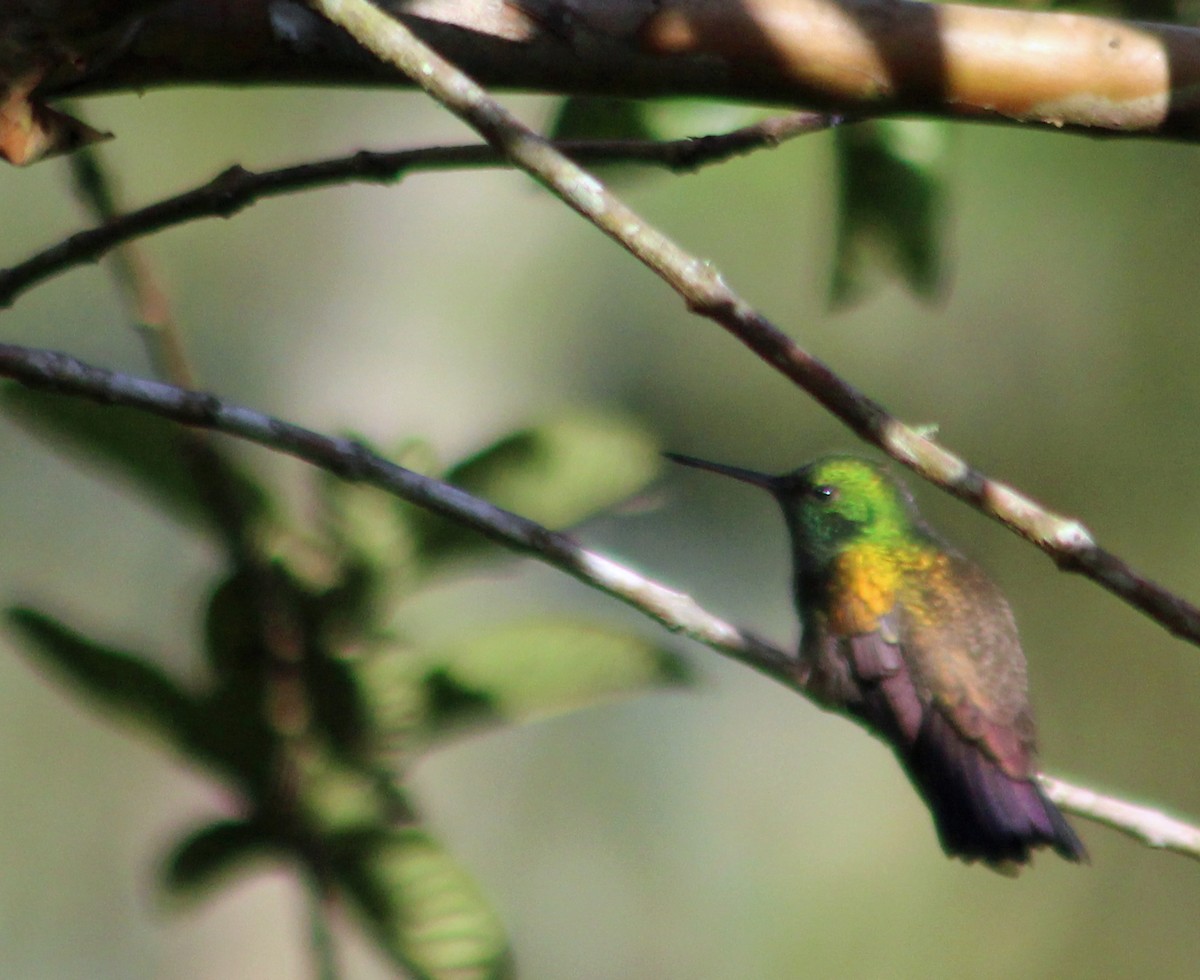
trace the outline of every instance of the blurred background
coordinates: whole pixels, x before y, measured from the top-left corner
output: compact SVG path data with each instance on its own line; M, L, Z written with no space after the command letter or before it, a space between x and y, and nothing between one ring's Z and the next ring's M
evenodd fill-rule
M759 676L662 631L567 578L530 565L434 591L410 610L409 628L431 638L530 611L565 611L639 631L688 654L700 679L694 690L650 695L455 744L420 763L417 802L484 886L510 929L521 974L529 978L1041 977L1193 977L1200 958L1200 868L1076 819L1093 864L1076 868L1047 855L1015 882L942 857L927 813L882 745ZM910 423L938 423L943 441L985 471L1088 523L1102 543L1186 596L1200 597L1200 335L1193 310L1200 245L1195 148L961 125L952 132L952 288L933 308L888 284L851 310L830 314L827 302L836 200L828 134L682 178L653 173L623 186L631 203L690 250L715 261L739 291L843 375ZM147 247L170 290L203 384L225 397L323 431L354 429L383 444L423 435L450 460L510 430L582 404L635 415L667 448L765 470L786 470L826 450L859 448L850 434L590 227L517 174L482 172L412 177L395 187L346 187L261 203L230 221L203 221L154 237ZM23 978L289 978L309 971L303 897L284 872L264 868L196 907L174 908L155 888L159 860L183 829L230 805L211 781L89 711L31 670L6 636L0 673L0 974ZM927 487L914 488L927 516L984 565L1007 592L1022 627L1047 772L1199 817L1200 653L956 501ZM0 427L0 600L34 602L186 675L198 673L199 596L216 569L214 554L145 505L7 425ZM119 136L103 149L132 206L199 183L234 162L259 169L327 154L465 138L466 132L414 95L180 91L90 100L89 119ZM782 525L771 500L741 486L683 471L665 473L643 506L589 523L582 540L694 595L711 610L788 644L796 638ZM149 369L105 270L88 266L23 296L4 316L4 337L145 375ZM81 226L61 161L1 173L3 266ZM238 452L288 494L301 518L311 503L312 473L257 449ZM384 977L388 972L349 928L337 937L347 977ZM549 102L509 99L529 121L545 121Z

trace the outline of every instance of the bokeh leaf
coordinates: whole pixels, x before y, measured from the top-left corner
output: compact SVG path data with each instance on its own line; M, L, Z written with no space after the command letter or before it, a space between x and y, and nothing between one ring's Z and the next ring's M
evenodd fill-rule
M577 96L564 99L550 126L550 138L557 140L628 140L649 141L657 136L648 122L643 103L635 100L598 96ZM592 162L591 169L611 184L625 185L631 179L647 172L645 168L630 162Z
M461 694L453 701L443 698L435 702L435 722L439 726L455 720L465 705L469 713L482 699L504 720L526 721L580 708L596 702L658 686L683 684L690 677L686 662L680 656L639 637L618 631L566 621L531 621L497 627L464 643L445 657L444 665L427 674L453 683ZM465 699L461 692L472 692L478 700Z
M93 705L135 724L185 750L192 744L196 725L196 713L194 700L166 674L144 657L102 645L69 628L50 616L30 608L18 607L8 610L8 619L28 641L24 646L39 666L76 689Z
M363 665L364 690L371 702L379 729L386 734L415 736L424 741L446 737L472 726L524 723L656 687L679 685L691 680L688 666L681 657L641 638L613 630L562 620L535 620L499 626L449 649L421 656L409 650L380 657Z
M359 759L366 742L367 724L366 709L357 681L357 677L349 661L330 655L328 651L314 649L305 659L303 670L305 686L308 692L313 724L326 735L330 749L341 759L351 761Z
M169 892L184 897L194 897L201 893L210 891L246 862L268 855L280 855L282 851L276 838L259 822L244 820L224 820L205 825L186 835L168 856L164 863L162 883Z
M698 98L673 98L632 100L601 96L574 96L563 101L549 128L551 139L623 140L668 140L719 134L763 119L770 113L762 108Z
M414 545L407 521L397 519L395 498L375 487L349 481L323 470L318 472L326 530L337 550L357 564L364 565L380 577L413 560ZM344 436L406 468L422 474L438 472L441 466L432 446L424 440L410 439L389 451L375 447L364 437L356 433L343 433Z
M219 679L252 670L262 670L268 658L262 639L263 629L259 604L256 600L256 575L262 574L245 567L236 567L213 588L205 612L204 629L205 651L209 665Z
M700 98L666 98L641 102L642 121L648 132L658 139L677 139L720 134L760 121L773 113L758 106L749 106Z
M935 121L886 119L838 127L833 134L839 178L839 211L831 295L834 305L846 305L863 298L870 286L875 265L897 274L916 295L928 300L937 299L945 284L947 267L945 236L946 193L943 176L949 134L945 124Z
M508 941L501 923L473 880L433 837L418 828L383 829L368 827L338 835L332 849L334 874L353 900L371 935L400 968L433 980L488 980L512 975Z
M564 99L549 127L549 137L558 140L607 140L614 139L647 140L655 138L656 133L646 120L642 101L600 96L576 96Z
M661 462L654 442L644 430L628 420L612 416L579 414L510 434L445 472L443 479L497 505L553 528L565 528L624 500L646 485L657 473ZM414 517L427 558L463 557L477 554L490 544L482 536L446 520L425 514Z
M9 384L0 387L0 403L11 418L36 437L65 452L72 462L90 461L103 470L124 478L174 518L189 524L207 526L212 525L212 513L181 449L179 425L142 411L119 407L105 406ZM260 514L265 507L265 494L246 475L230 466L228 476L236 485L237 502L250 516Z
M224 679L202 698L196 710L197 721L194 742L194 753L231 780L251 799L261 800L268 796L274 784L277 759L275 754L277 733L269 725L266 682L260 673L244 670L241 675Z

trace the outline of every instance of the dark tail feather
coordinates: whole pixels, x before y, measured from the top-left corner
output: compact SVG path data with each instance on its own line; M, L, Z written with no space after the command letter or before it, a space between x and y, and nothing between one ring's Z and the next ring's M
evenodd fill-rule
M965 739L934 709L926 712L911 757L903 760L907 771L932 812L941 844L947 854L968 861L980 860L1001 870L1028 863L1034 849L1047 845L1068 861L1086 861L1086 850L1066 820L1033 778L1023 779L1009 776L977 746Z

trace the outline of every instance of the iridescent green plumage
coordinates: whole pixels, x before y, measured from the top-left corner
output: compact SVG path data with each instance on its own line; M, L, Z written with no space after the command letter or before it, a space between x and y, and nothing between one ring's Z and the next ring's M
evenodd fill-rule
M891 746L933 814L946 853L1003 869L1027 862L1032 849L1046 844L1070 861L1085 858L1083 846L1036 781L1034 724L1028 701L1025 663L1011 612L1002 594L976 566L943 543L920 518L906 490L877 465L852 456L827 456L791 473L776 477L669 454L676 461L727 475L769 489L782 506L792 540L795 565L795 601L804 628L796 674L809 693L824 706L850 715Z

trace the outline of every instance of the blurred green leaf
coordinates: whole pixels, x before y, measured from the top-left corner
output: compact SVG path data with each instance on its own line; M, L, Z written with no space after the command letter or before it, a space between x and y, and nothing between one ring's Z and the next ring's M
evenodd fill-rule
M555 139L628 140L669 140L723 133L764 118L771 113L762 108L698 98L673 98L632 100L600 96L577 96L564 99L549 128L550 137Z
M32 434L64 452L73 463L84 459L129 481L166 512L186 523L211 526L213 521L209 502L204 498L181 448L179 425L135 409L98 405L84 400L32 390L16 384L0 385L0 404L12 419ZM241 472L229 467L230 478L235 481L238 502L251 516L262 513L266 499L263 491Z
M947 152L948 129L941 121L877 120L838 127L833 134L839 178L839 212L831 296L834 305L846 305L861 299L870 288L872 265L881 265L898 274L915 294L927 300L937 299L946 282L945 214L948 206L942 173Z
M550 138L557 140L590 140L597 141L616 140L649 141L656 137L648 123L643 103L633 100L599 96L576 96L564 99L550 126ZM627 184L629 180L647 172L645 168L626 162L594 162L590 168L610 184Z
M411 560L414 544L405 520L398 520L393 497L375 487L347 481L327 471L318 471L326 529L338 549L352 560L382 573ZM422 440L408 440L389 451L379 449L357 433L343 433L346 437L405 468L424 474L440 470L439 462L430 445Z
M566 528L630 497L649 482L658 471L661 462L655 443L644 430L626 419L611 416L578 414L541 426L514 432L448 470L443 479L499 506L553 528ZM492 545L481 535L433 515L422 513L414 517L427 558L472 556Z
M431 693L436 695L439 682L444 694L433 700L434 725L442 727L476 710L482 702L503 719L522 722L580 708L596 702L660 686L684 684L691 676L683 658L638 636L563 620L544 620L504 625L473 638L446 655L443 666L428 673ZM454 684L454 697L446 697L444 691L447 684Z
M254 585L251 571L243 567L236 569L216 585L209 599L205 613L204 628L205 650L209 664L218 678L249 670L261 670L267 656L262 644L262 632L261 615L254 601Z
M549 128L550 139L562 140L650 140L655 138L655 131L646 123L642 101L598 96L575 96L564 99Z
M328 737L330 747L340 759L351 761L361 758L366 744L367 726L367 713L358 686L356 674L348 662L329 655L326 651L315 649L306 657L304 665L305 683L314 724Z
M500 626L450 649L423 656L408 651L378 657L363 664L363 691L370 701L377 726L384 735L413 735L422 741L452 735L469 726L522 723L581 708L598 702L656 687L684 684L690 680L689 668L681 657L635 636L563 620L538 620Z
M325 557L332 560L335 571L327 588L320 594L321 616L328 626L361 636L365 625L389 619L397 603L407 596L420 581L419 540L412 523L420 518L418 509L397 504L396 498L375 487L346 481L325 471L319 471L323 521L327 542ZM390 451L378 453L404 467L423 474L438 473L442 469L429 443L413 438ZM351 435L359 444L370 446L362 437Z
M162 883L168 891L184 897L194 897L199 893L211 891L242 864L265 855L281 855L282 851L276 838L261 823L244 820L228 820L211 823L195 830L182 839L164 861Z
M760 107L700 98L671 98L642 102L643 125L658 139L678 139L719 134L757 122L772 115L772 111Z
M315 594L281 562L259 568L239 567L218 584L211 595L205 618L205 649L218 681L203 705L203 741L207 754L255 786L263 775L260 759L273 736L268 723L269 677L280 681L280 670L302 684L313 734L324 735L327 747L344 761L359 761L365 744L366 717L352 669L331 645L326 619L333 610L325 593ZM271 649L271 640L286 645L281 649Z
M393 767L368 764L348 765L327 755L310 754L304 761L301 794L303 811L321 836L328 838L367 827L382 827L411 824L414 811L399 775Z
M276 735L269 726L265 680L259 671L244 670L238 675L224 679L200 701L196 712L197 720L194 739L194 752L235 783L251 800L262 801L274 788Z
M367 709L371 731L388 743L376 746L384 750L405 748L404 742L423 728L426 719L428 698L425 692L425 661L422 653L396 641L363 657L356 665L360 689Z
M485 980L511 976L511 960L507 938L499 920L472 879L428 833L415 828L385 829L369 827L339 835L333 846L333 871L346 892L352 897L372 936L400 968L434 980Z
M423 721L427 730L441 734L469 725L504 722L507 715L495 692L473 688L448 667L438 666L429 670L422 679L422 689L425 711Z
M36 663L78 690L85 700L145 729L184 750L193 744L197 724L196 705L192 698L165 673L153 665L148 658L102 645L76 632L49 616L31 608L18 607L7 610L9 621L26 639L25 649L33 655Z

